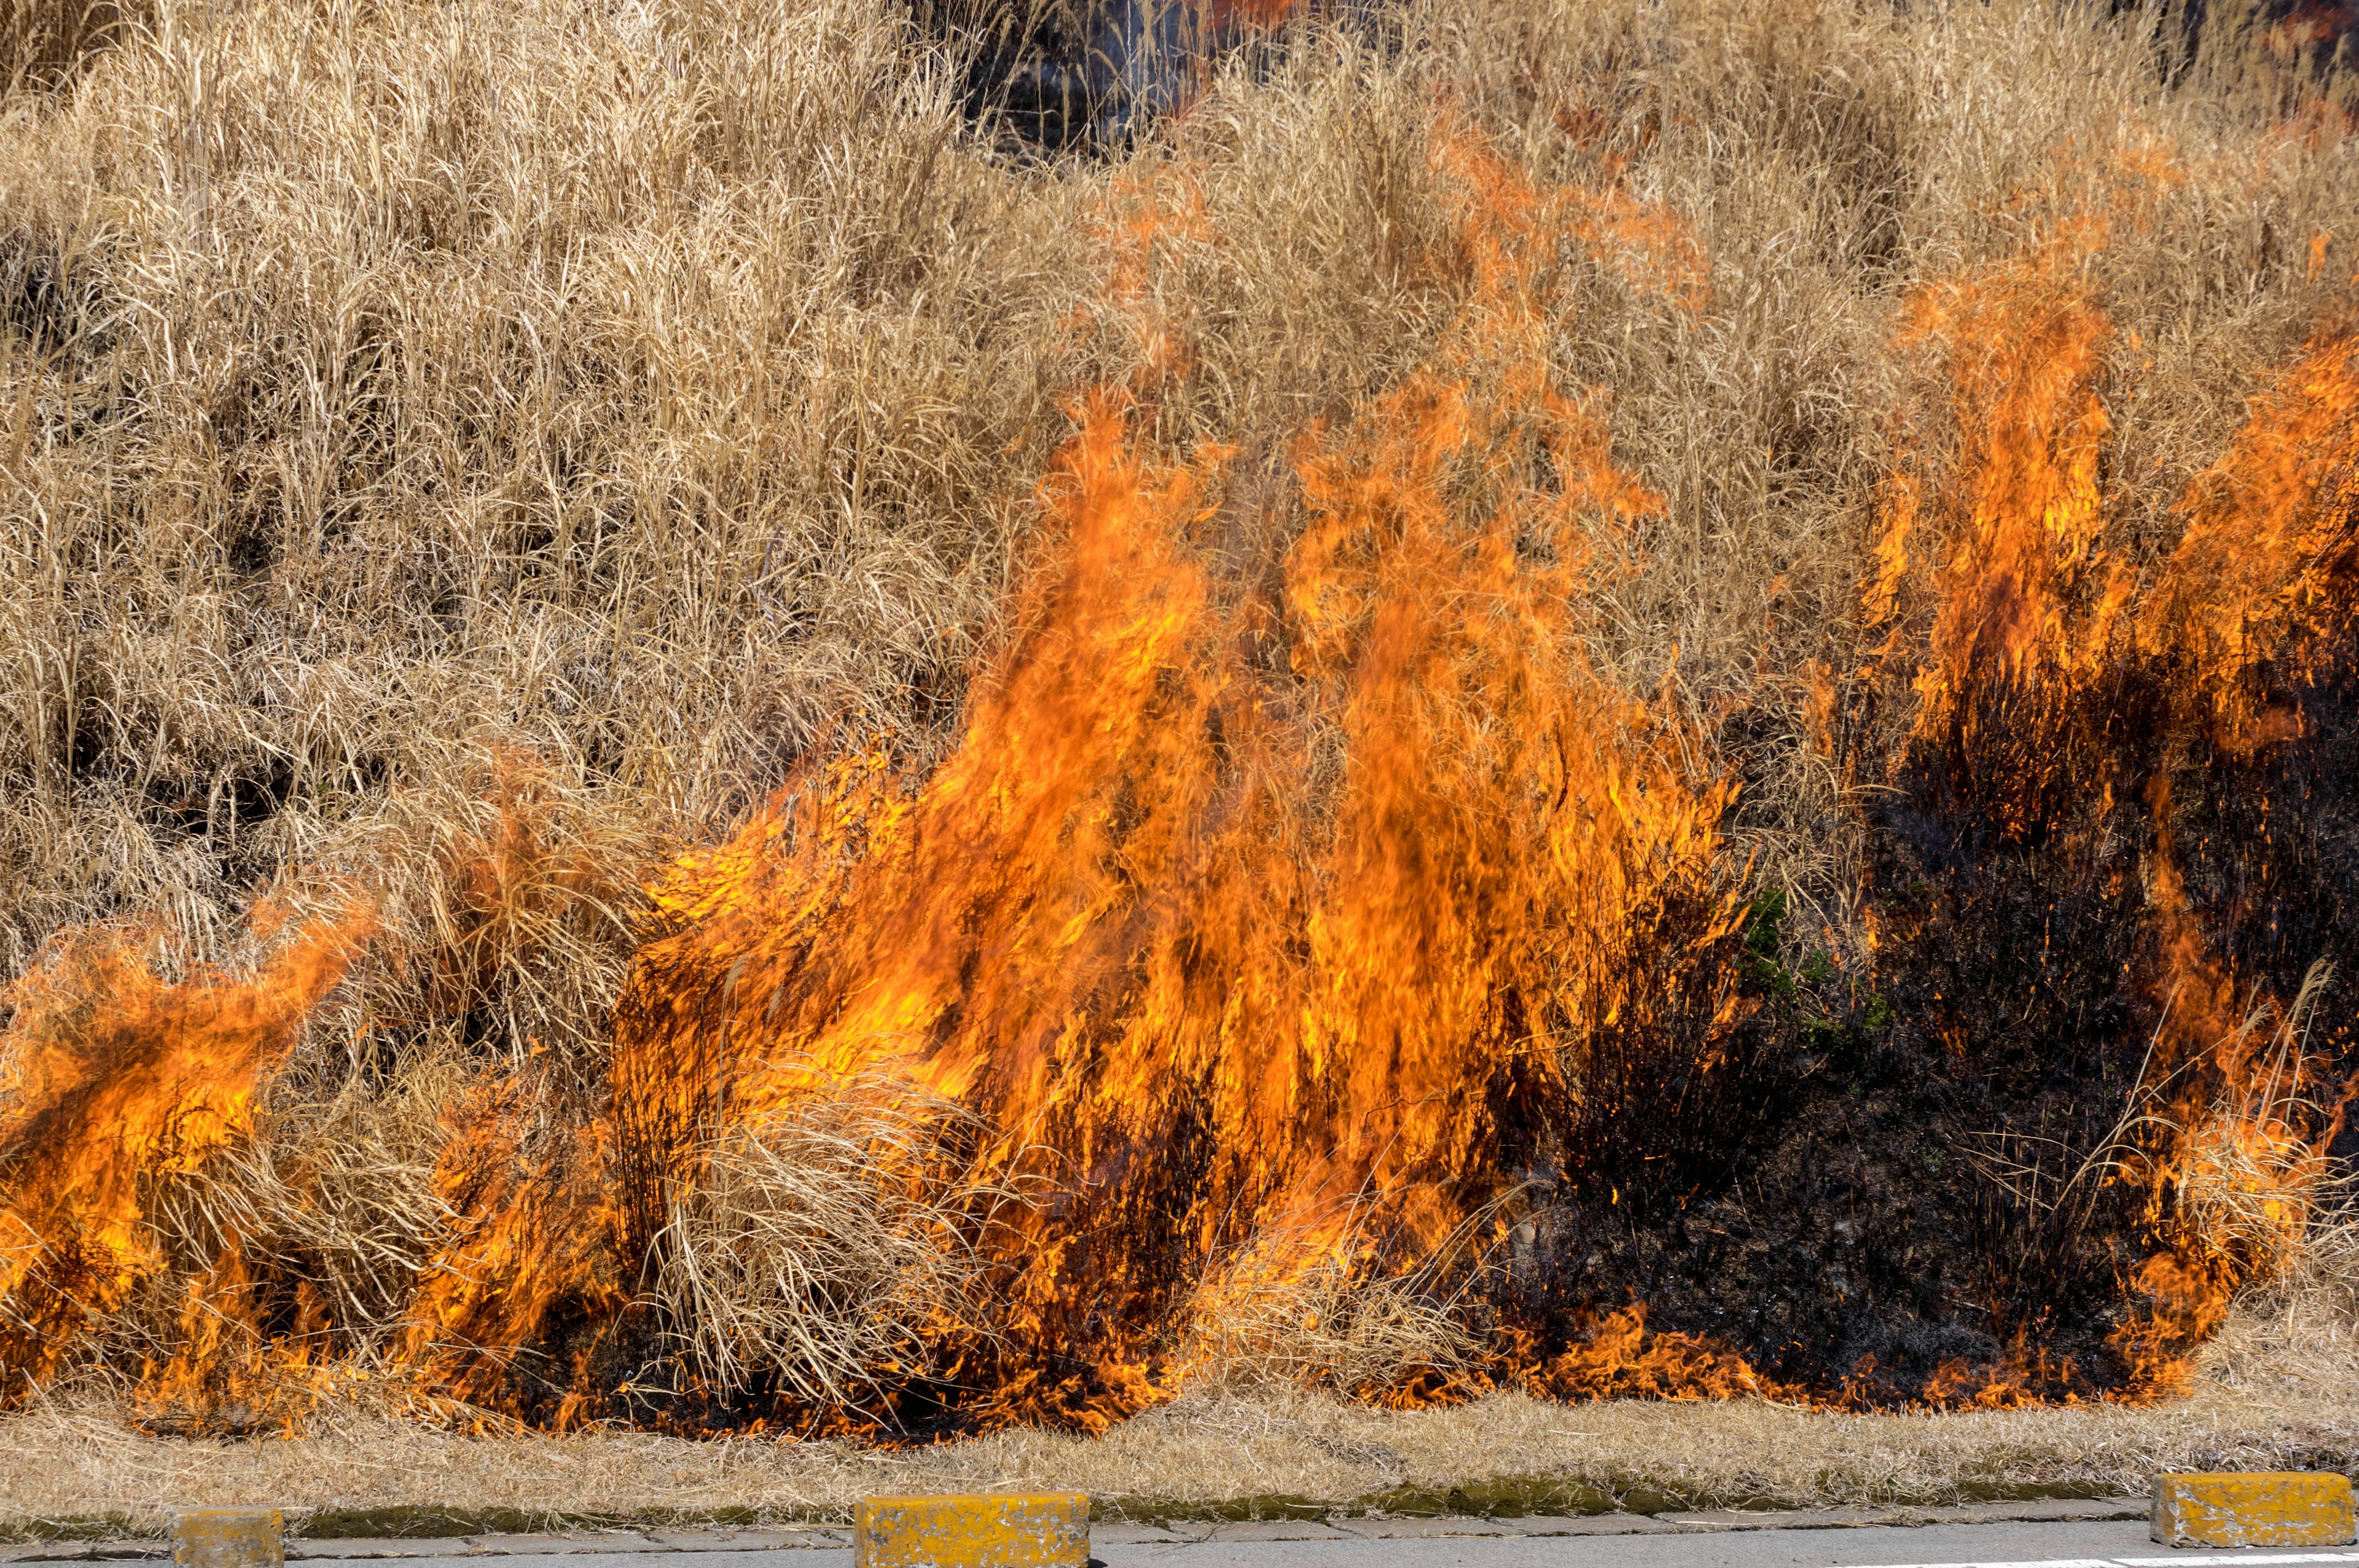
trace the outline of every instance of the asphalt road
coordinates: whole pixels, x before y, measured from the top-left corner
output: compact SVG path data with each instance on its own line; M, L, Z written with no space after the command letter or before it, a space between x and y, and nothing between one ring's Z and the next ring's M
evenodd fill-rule
M2153 1544L2144 1523L2067 1523L2039 1522L1833 1529L1767 1529L1669 1534L1481 1537L1270 1541L1208 1541L1178 1545L1096 1545L1093 1553L1112 1568L2169 1568L2220 1560L2245 1568L2276 1564L2359 1563L2359 1552L2298 1553L2177 1552Z
M1267 1524L1099 1526L1092 1533L1093 1556L1104 1568L2178 1568L2214 1563L2247 1568L2359 1564L2359 1550L2178 1552L2154 1544L2142 1519L1991 1519L1970 1523L1876 1524L1812 1527L1777 1519L1634 1520L1610 1516L1596 1519L1407 1519ZM697 1561L660 1568L849 1568L852 1555L842 1531L822 1530L724 1536L686 1531L616 1537L474 1538L462 1542L289 1542L289 1559L310 1568L389 1568L388 1560L502 1557L563 1555L566 1568L659 1568L653 1559L690 1555ZM418 1562L413 1568L456 1568Z

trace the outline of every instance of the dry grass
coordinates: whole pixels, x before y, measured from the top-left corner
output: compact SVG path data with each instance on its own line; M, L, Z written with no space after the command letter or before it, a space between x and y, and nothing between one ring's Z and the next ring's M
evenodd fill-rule
M658 1239L654 1294L671 1322L688 1325L685 1353L716 1387L732 1393L766 1380L819 1407L844 1402L883 1367L923 1364L929 1345L987 1331L983 1292L984 1260L973 1243L978 1217L1021 1195L957 1179L962 1146L978 1126L972 1114L902 1082L852 1079L788 1107L734 1124L705 1151L702 1180L673 1195L670 1222Z
M234 1251L320 1292L336 1322L371 1335L391 1329L408 1305L417 1276L444 1237L451 1212L431 1181L441 1139L435 1111L459 1090L455 1064L419 1061L397 1086L373 1096L347 1092L333 1098L265 1109L255 1139L234 1147L159 1193L155 1205L159 1228L171 1253L196 1267L200 1260Z
M418 1419L397 1378L380 1388L353 1381L310 1411L305 1435L238 1440L159 1436L133 1423L100 1391L0 1418L0 1530L73 1526L158 1534L179 1508L246 1504L335 1512L419 1509L519 1523L843 1519L860 1497L886 1492L1075 1487L1137 1518L1303 1500L1349 1509L1489 1485L1546 1504L1573 1485L1640 1508L1933 1506L2014 1496L2141 1496L2162 1469L2359 1469L2359 1220L2337 1209L2321 1214L2272 1285L2247 1296L2201 1354L2182 1394L2154 1405L2094 1404L1890 1414L1843 1413L1760 1400L1611 1400L1568 1407L1508 1393L1458 1406L1388 1411L1309 1387L1346 1387L1338 1369L1363 1364L1378 1379L1398 1358L1447 1351L1449 1325L1412 1293L1352 1301L1348 1271L1317 1271L1232 1323L1210 1349L1233 1359L1189 1395L1093 1437L1023 1428L911 1449L761 1437L687 1440L610 1428L560 1436L497 1428L486 1436ZM859 1127L856 1117L820 1118L822 1137Z
M1023 1428L911 1449L746 1436L690 1441L615 1428L558 1435L523 1432L491 1417L492 1435L468 1435L448 1408L415 1405L397 1374L377 1386L351 1379L308 1411L304 1435L240 1439L161 1436L138 1425L100 1388L0 1418L0 1530L72 1526L157 1534L181 1507L255 1504L308 1512L420 1509L517 1523L842 1519L861 1497L881 1492L1054 1487L1081 1489L1143 1518L1282 1499L1359 1509L1406 1488L1430 1495L1489 1485L1543 1500L1571 1484L1640 1508L1931 1506L2026 1495L2140 1496L2158 1470L2359 1468L2359 1219L2335 1209L2321 1214L2268 1288L2250 1293L2202 1352L2182 1394L2157 1405L2093 1404L1889 1414L1844 1413L1756 1400L1550 1403L1506 1393L1463 1405L1390 1411L1329 1393L1355 1365L1379 1381L1404 1356L1433 1361L1448 1352L1450 1325L1408 1286L1375 1292L1343 1269L1289 1274L1288 1292L1254 1299L1199 1354L1230 1358L1182 1399L1093 1436ZM711 1321L739 1324L781 1364L795 1363L796 1346L772 1341L817 1327L823 1340L800 1374L823 1381L832 1367L824 1311L761 1287ZM813 1116L803 1136L908 1139L908 1120L837 1108Z
M1010 499L1057 435L1055 376L1041 362L1092 268L1071 254L1071 197L1032 194L973 147L882 12L858 6L621 9L563 5L293 12L277 5L166 7L154 28L97 59L71 98L12 97L2 126L9 315L5 725L0 936L10 972L60 923L124 914L158 918L200 951L221 947L247 891L290 868L354 868L427 905L440 864L375 863L488 785L486 757L527 754L552 786L594 794L599 822L708 829L768 784L821 725L848 711L906 726L948 693L1005 560Z
M1178 1357L1194 1387L1212 1392L1256 1393L1277 1388L1323 1390L1343 1394L1391 1389L1422 1370L1455 1371L1473 1364L1479 1349L1453 1310L1473 1285L1462 1270L1455 1291L1447 1296L1435 1287L1461 1259L1462 1246L1446 1244L1406 1270L1386 1268L1355 1211L1314 1237L1299 1229L1267 1230L1224 1265L1210 1271L1196 1287L1178 1337Z
M386 935L277 1084L252 1149L158 1204L158 1233L191 1249L228 1229L337 1300L340 1321L381 1325L439 1221L424 1183L450 1069L553 1057L558 1094L597 1083L647 865L679 841L709 841L829 735L855 728L926 756L948 735L1075 395L1099 384L1152 385L1151 440L1270 451L1394 381L1456 303L1432 146L1455 124L1544 180L1620 184L1678 219L1702 288L1653 287L1614 244L1570 259L1549 312L1557 377L1598 391L1618 456L1669 502L1603 589L1600 662L1635 691L1667 691L1713 739L1698 770L1743 777L1734 834L1836 947L1854 943L1861 816L1815 732L1813 670L1859 663L1858 573L1918 355L1896 332L1912 292L2017 255L2060 222L2103 214L2108 239L2079 262L2139 390L2114 411L2120 540L2166 548L2172 503L2228 441L2249 394L2332 306L2359 224L2359 180L2344 140L2302 135L2297 64L2223 22L2176 87L2156 71L2144 21L2012 0L1885 8L1818 0L1402 5L1358 31L1308 28L1113 162L1011 161L960 121L950 62L926 55L887 0L159 0L119 27L71 0L9 0L0 27L0 981L77 923L154 925L178 963L239 957L253 895L373 900ZM2309 1356L2311 1292L2223 1342L2223 1380L2169 1408L1850 1421L1752 1404L1558 1411L1511 1400L1401 1417L1317 1402L1180 1406L1091 1445L1029 1433L905 1455L617 1437L516 1440L487 1466L466 1439L369 1427L288 1444L168 1449L81 1415L12 1418L11 1510L154 1512L189 1496L602 1509L842 1501L884 1476L1021 1479L1034 1465L1108 1492L1352 1496L1400 1479L1549 1467L1658 1476L1669 1451L1702 1497L1943 1497L1977 1467L2112 1481L2196 1452L2289 1453L2320 1407L2236 1368L2254 1346ZM772 1270L816 1210L880 1190L863 1159L895 1134L866 1126L748 1135L720 1156L692 1255L745 1266L670 1280L716 1368L796 1365L824 1384L872 1350L831 1290L921 1295L947 1280L901 1243L932 1222L888 1210L818 1295ZM1448 1349L1423 1303L1336 1299L1304 1344L1249 1328L1229 1358L1281 1370ZM1131 255L1114 237L1145 192L1197 213ZM1935 449L1957 434L1929 415L1908 438Z
M1688 227L1709 297L1689 309L1605 253L1565 268L1557 372L1606 395L1618 454L1669 501L1609 600L1610 664L1638 691L1670 685L1747 781L1736 828L1801 905L1844 933L1859 821L1812 739L1811 669L1851 666L1859 565L1911 359L1893 330L1910 289L2017 253L2040 226L2080 212L2118 214L2085 269L2117 330L2110 353L2152 360L2115 432L2128 531L2150 534L2330 298L2339 273L2309 267L2310 235L2353 232L2359 197L2337 143L2287 133L2289 65L2214 27L2223 51L2173 92L2159 83L2140 27L2036 6L1578 5L1412 8L1389 21L1394 49L1328 32L1221 80L1191 113L1115 166L1008 164L960 126L946 63L927 64L885 0L286 5L173 0L55 92L16 92L0 111L0 286L9 326L0 408L7 491L0 535L0 976L17 972L61 925L125 916L158 922L200 957L230 948L250 892L289 874L353 876L421 912L448 903L449 858L409 852L492 795L500 757L523 757L572 803L547 852L561 859L595 835L710 837L831 725L885 730L923 752L945 734L1071 395L1096 384L1154 382L1158 440L1275 443L1385 384L1427 344L1449 239L1428 157L1439 102L1541 177L1581 181L1608 168ZM1109 289L1109 196L1185 182L1203 216L1161 235L1127 286ZM561 951L527 951L517 983L547 989L549 1027L594 1042L607 989ZM1136 330L1150 299L1162 347Z
M141 1435L104 1417L35 1410L0 1423L0 1515L51 1520L117 1514L133 1529L158 1530L174 1507L251 1503L315 1510L414 1507L645 1519L749 1509L777 1518L838 1513L874 1491L1072 1487L1109 1498L1201 1504L1277 1496L1346 1503L1403 1486L1440 1489L1500 1480L1566 1478L1622 1495L1644 1487L1687 1506L1951 1503L2035 1487L2082 1487L2091 1495L2138 1494L2160 1468L2348 1467L2359 1454L2359 1400L2346 1355L2324 1384L2288 1381L2264 1389L2206 1379L2188 1398L2153 1408L2099 1406L1923 1415L1831 1415L1756 1401L1709 1403L1613 1402L1569 1408L1506 1395L1461 1408L1393 1413L1308 1395L1192 1399L1116 1427L1101 1440L1027 1430L917 1450L878 1451L832 1442L688 1441L630 1433L474 1438L359 1417L290 1441L171 1440Z

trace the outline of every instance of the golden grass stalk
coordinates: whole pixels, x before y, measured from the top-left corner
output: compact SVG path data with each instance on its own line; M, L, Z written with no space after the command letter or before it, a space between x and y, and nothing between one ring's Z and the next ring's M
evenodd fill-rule
M978 1126L970 1112L908 1083L871 1075L817 1090L799 1102L732 1124L703 1149L699 1176L669 1195L669 1223L655 1243L658 1263L651 1294L673 1325L690 1368L724 1395L764 1382L817 1406L842 1406L882 1376L907 1377L929 1357L929 1346L989 1333L983 1260L973 1232L1013 1191L953 1175Z

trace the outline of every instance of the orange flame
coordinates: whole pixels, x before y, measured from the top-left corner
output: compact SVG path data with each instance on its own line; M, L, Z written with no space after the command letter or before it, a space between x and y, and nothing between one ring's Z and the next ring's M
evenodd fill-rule
M2151 840L2142 880L2155 968L2147 986L2161 1014L2154 1070L2169 1079L2191 1062L2205 1069L2163 1108L2175 1138L2129 1162L2156 1195L2148 1218L2168 1242L2128 1282L2152 1304L2114 1335L2139 1393L2163 1393L2184 1380L2184 1354L2216 1326L2234 1289L2268 1267L2249 1236L2223 1235L2219 1207L2186 1202L2189 1185L2234 1182L2282 1249L2299 1238L2338 1117L2297 1116L2292 1096L2315 1072L2280 1052L2266 1073L2235 1011L2240 983L2185 883L2174 824L2171 752L2141 778L2116 775L2112 759L2066 743L2072 715L2102 709L2109 685L2143 670L2164 704L2144 720L2158 735L2192 733L2239 757L2303 733L2299 696L2347 646L2355 559L2351 475L2359 458L2359 364L2348 338L2322 340L2261 399L2226 456L2190 485L2180 506L2181 542L2158 571L2140 572L2110 539L2103 461L2111 427L2103 387L2137 369L2108 362L2113 328L2089 298L2082 272L2108 239L2105 224L2078 219L2017 259L1919 294L1904 338L1945 360L1961 447L1949 471L1931 463L1894 476L1862 604L1867 625L1898 622L1909 578L1925 564L1934 609L1918 676L1916 734L1980 770L1999 829L2019 839L2059 797L2143 803Z
M0 1361L30 1381L49 1377L76 1343L165 1263L141 1220L144 1184L194 1171L248 1128L256 1087L297 1044L307 1018L341 979L373 922L365 911L306 925L280 943L249 978L201 968L177 982L158 977L152 945L132 933L95 930L64 940L50 958L0 996L15 1014L0 1042L0 1099L8 1108L0 1141L5 1152L6 1234L0 1240L0 1295L11 1307L0 1327ZM255 922L266 935L284 918L266 903Z
M2103 650L2125 584L2108 574L2093 606L2082 588L2106 564L2095 547L2104 522L2096 479L2099 452L2111 423L2093 386L2111 332L2107 321L2076 287L2076 271L2104 241L2101 226L2078 222L2018 261L1919 296L1905 341L1945 345L1951 366L1952 399L1965 443L1958 462L1962 482L1941 498L1956 514L1945 521L1957 544L1940 567L1938 611L1926 665L1918 678L1921 733L1954 720L1969 687L1986 679L2026 685L2050 672L2067 678L2087 670ZM1916 488L1895 491L1869 603L1871 622L1889 615L1921 502Z
M814 1082L883 1065L984 1109L1004 1135L988 1158L1064 1195L1014 1220L1000 1240L1016 1342L1049 1350L984 1379L999 1417L1098 1422L1156 1398L1162 1325L1210 1258L1270 1226L1310 1232L1370 1194L1395 1225L1430 1241L1503 1183L1489 1122L1495 1096L1577 1094L1595 1027L1663 1004L1632 990L1619 961L1674 889L1709 881L1726 789L1687 781L1666 719L1615 692L1587 662L1576 616L1593 537L1660 505L1613 465L1595 419L1549 385L1527 297L1555 214L1531 188L1469 144L1443 155L1466 178L1476 297L1435 361L1334 435L1305 440L1292 463L1299 526L1230 473L1225 452L1172 470L1131 456L1123 405L1095 403L1045 495L1058 547L1010 618L1021 631L978 687L962 747L922 785L875 759L837 766L785 796L731 845L679 865L657 900L686 930L645 952L619 1047L622 1112L633 1145L657 1148L667 1181L694 1181L694 1132L810 1092ZM1734 928L1729 899L1708 895L1701 942Z

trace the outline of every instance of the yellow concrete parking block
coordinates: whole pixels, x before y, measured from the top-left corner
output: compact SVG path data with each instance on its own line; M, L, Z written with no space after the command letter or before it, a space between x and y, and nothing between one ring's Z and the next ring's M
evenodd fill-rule
M1086 1568L1089 1559L1089 1498L1080 1493L867 1498L857 1507L853 1568Z
M284 1563L283 1519L279 1510L262 1509L220 1509L182 1512L174 1517L172 1535L174 1562L181 1568L281 1568Z
M2169 1545L2214 1547L2338 1545L2355 1541L2353 1487L2347 1476L2334 1473L2207 1473L2157 1476L2150 1524L2153 1540Z

